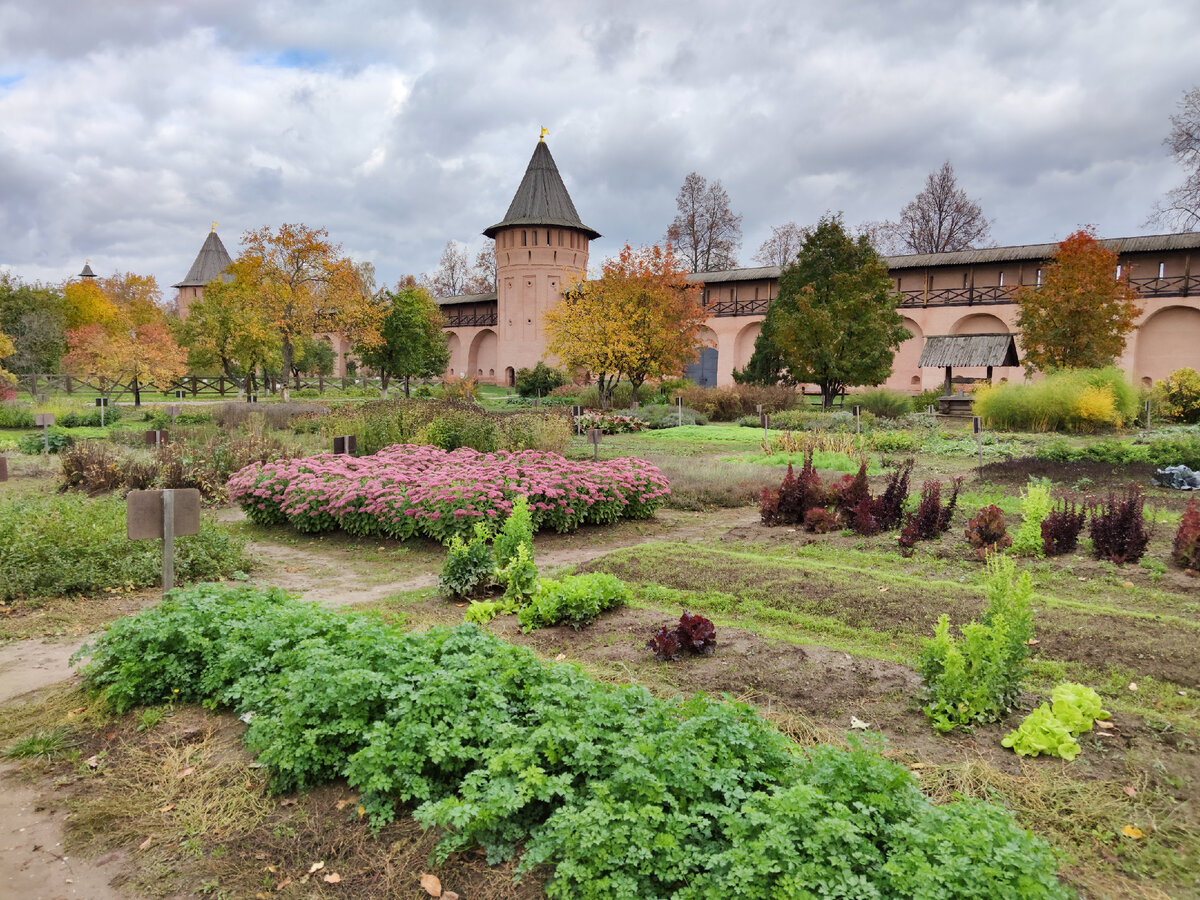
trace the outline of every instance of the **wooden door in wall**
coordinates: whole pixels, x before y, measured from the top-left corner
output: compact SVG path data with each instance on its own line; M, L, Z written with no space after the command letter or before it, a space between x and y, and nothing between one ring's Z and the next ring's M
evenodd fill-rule
M716 348L705 347L700 349L698 360L686 369L684 375L702 387L716 387L718 352Z

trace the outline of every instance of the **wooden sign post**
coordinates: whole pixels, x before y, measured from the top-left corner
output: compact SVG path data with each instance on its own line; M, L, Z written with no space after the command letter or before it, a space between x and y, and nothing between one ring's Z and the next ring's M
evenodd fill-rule
M127 535L130 540L147 540L162 539L162 588L164 597L174 586L174 537L193 535L199 533L200 509L200 492L196 488L158 491L133 491L127 497Z
M172 426L174 425L181 408L179 404L168 404L165 408L166 412L170 418Z
M978 474L981 481L982 479L983 458L982 451L982 426L981 417L973 416L973 429L977 444L978 456Z
M54 414L35 414L35 424L42 428L43 434L44 452L49 455L48 427L54 424L55 420Z
M356 435L348 435L344 436L333 437L333 453L336 455L353 455L356 450Z
M250 403L258 403L258 394L246 394L245 402Z
M764 431L764 443L769 440L768 430L769 432L769 414L761 411L761 405L760 408L760 421Z
M1148 431L1150 429L1151 421L1151 400L1145 400L1145 426Z
M0 456L0 482L6 482L8 479L8 462L7 457Z
M598 428L590 428L588 431L588 441L593 445L594 451L594 461L598 461L598 451L602 436L602 431Z
M169 432L166 430L149 430L144 433L145 444L153 446L157 448L167 443L169 438Z
M856 424L856 435L861 433L861 405L854 405L853 408Z
M176 389L174 392L175 399L180 400L185 399L186 395L186 391L181 389Z
M105 423L105 414L109 401L107 397L97 397L95 400L95 404L101 411L101 420L100 418L101 427L104 427Z
M681 428L683 424L683 418L682 414L683 404L681 395L676 395L674 399L677 408L678 424Z
M582 418L584 411L584 407L581 405L574 405L572 408L572 414L575 420L577 436L580 436L582 432Z

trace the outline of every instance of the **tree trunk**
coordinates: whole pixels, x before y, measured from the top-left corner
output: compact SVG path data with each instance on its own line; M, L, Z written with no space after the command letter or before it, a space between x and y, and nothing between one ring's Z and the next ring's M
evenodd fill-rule
M280 383L282 401L286 403L290 398L288 384L288 375L293 371L294 353L294 348L290 335L284 334L281 347L282 363L282 367Z
M141 406L140 398L140 390L139 381L137 375L135 374L132 380L132 386L134 395L135 409Z
M405 398L408 399L410 398L410 376L406 375L404 377L404 386Z

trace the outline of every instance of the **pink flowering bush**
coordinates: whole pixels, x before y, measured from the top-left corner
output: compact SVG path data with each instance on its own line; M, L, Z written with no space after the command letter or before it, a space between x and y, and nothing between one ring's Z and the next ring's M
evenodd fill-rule
M584 431L594 428L599 428L603 434L613 434L630 433L645 430L648 426L646 422L633 416L594 411L586 411L576 418L580 429Z
M655 466L639 459L625 458L601 462L571 461L551 452L527 451L482 453L468 448L446 451L428 446L398 444L370 456L325 455L253 464L234 474L228 484L229 498L241 506L251 521L261 524L289 523L302 533L341 530L357 535L382 535L401 540L420 535L447 542L454 534L468 536L478 521L498 531L518 494L527 497L534 530L572 531L582 524L608 524L620 518L650 517L669 493L668 481Z

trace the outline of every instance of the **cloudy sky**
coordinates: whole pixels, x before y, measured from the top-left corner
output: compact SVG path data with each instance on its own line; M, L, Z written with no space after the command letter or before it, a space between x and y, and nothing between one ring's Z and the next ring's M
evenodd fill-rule
M1052 241L1089 222L1105 237L1155 232L1144 224L1155 200L1184 177L1161 144L1182 93L1200 81L1200 5L1194 0L1025 2L941 0L566 2L464 2L193 0L0 0L0 265L28 280L58 281L77 272L88 257L98 274L128 271L155 275L164 288L184 277L213 220L233 255L244 230L290 222L325 227L353 258L374 262L381 283L434 268L448 239L482 247L481 230L503 217L542 127L583 221L605 235L593 248L593 262L629 243L658 241L674 214L674 196L690 170L723 182L744 221L743 264L777 223L811 223L827 210L843 210L848 223L895 217L930 172L949 158L962 185L994 221L993 238L1000 244Z

